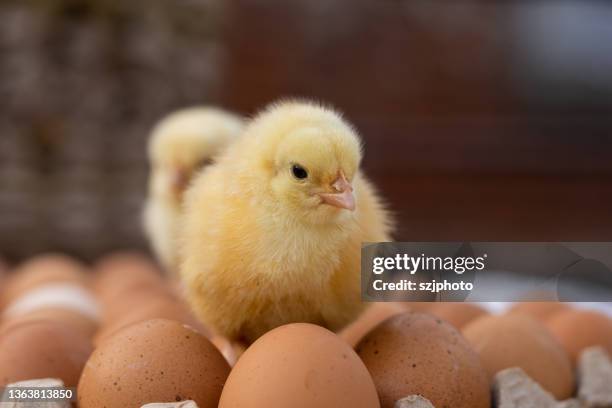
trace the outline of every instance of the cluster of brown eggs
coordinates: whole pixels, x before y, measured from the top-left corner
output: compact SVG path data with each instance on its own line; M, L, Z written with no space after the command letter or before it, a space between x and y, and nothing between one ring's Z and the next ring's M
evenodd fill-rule
M499 373L509 368L518 367L555 399L561 401L576 396L578 383L576 372L579 357L584 350L599 346L612 357L612 320L604 314L592 310L576 309L566 304L554 302L525 302L516 304L503 314L494 316L478 305L463 303L441 303L375 304L357 321L339 334L353 344L372 375L383 407L393 407L395 402L410 394L424 395L437 407L490 407L495 401L491 403L488 391ZM486 393L477 392L483 388L479 371L485 371ZM449 348L449 344L463 344L461 353ZM410 373L411 361L415 369L421 364L430 365ZM612 377L608 377L610 394L612 397ZM472 368L470 373L463 371L467 367ZM406 307L414 311L407 314ZM464 361L460 361L458 354L463 356Z
M192 401L200 408L262 407L344 407L359 408L394 407L401 398L421 394L436 407L491 407L491 381L500 370L517 366L559 400L571 397L576 391L575 364L582 349L599 345L612 355L612 322L607 316L557 303L521 303L502 315L491 315L477 305L456 303L373 303L357 321L337 334L311 324L290 324L269 332L245 350L234 366L236 352L229 342L213 335L197 321L182 301L179 288L165 281L151 260L136 254L116 254L98 261L89 272L85 266L63 255L43 255L24 263L0 281L2 316L0 324L0 386L27 380L49 378L61 379L67 387L77 387L78 405L82 408L140 407L147 404Z

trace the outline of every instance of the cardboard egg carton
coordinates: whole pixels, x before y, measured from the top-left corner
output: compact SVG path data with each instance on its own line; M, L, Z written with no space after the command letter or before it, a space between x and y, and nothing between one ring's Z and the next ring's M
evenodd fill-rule
M578 391L577 398L564 401L558 401L548 392L532 379L521 368L511 368L500 371L495 377L494 386L494 400L496 408L612 408L612 362L604 349L600 347L593 347L583 351L578 361Z
M541 387L538 383L533 380L520 368L516 367L503 370L497 373L494 382L494 399L496 408L581 408L582 406L578 400L571 400L559 402L548 392Z
M578 368L578 376L580 383L578 394L578 398L586 403L588 408L599 408L612 407L612 360L605 350L600 347L594 347L585 350L580 357Z
M395 403L394 408L435 408L429 400L422 396L418 395L412 395L405 398L399 400Z
M172 403L150 403L142 406L141 408L198 408L198 405L193 401L189 400L189 401L176 402Z

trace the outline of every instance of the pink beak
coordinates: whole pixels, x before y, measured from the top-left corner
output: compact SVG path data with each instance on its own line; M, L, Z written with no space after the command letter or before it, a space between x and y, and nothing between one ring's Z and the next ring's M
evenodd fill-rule
M351 184L347 181L343 173L341 171L338 177L332 185L336 193L320 193L319 195L324 203L343 209L354 211L355 209L355 201Z

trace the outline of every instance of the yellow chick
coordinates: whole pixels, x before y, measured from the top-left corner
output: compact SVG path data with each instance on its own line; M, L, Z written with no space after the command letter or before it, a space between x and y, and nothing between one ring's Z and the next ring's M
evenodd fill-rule
M148 149L149 160L151 164L151 171L149 181L149 190L144 212L144 224L145 232L157 257L170 273L178 275L178 262L176 237L184 192L195 173L212 161L243 129L243 120L239 117L219 109L208 107L193 107L174 112L163 119L156 125L151 134Z
M249 343L273 328L291 322L309 322L338 330L353 320L363 310L360 295L360 251L362 242L389 241L390 220L373 188L360 172L361 146L355 130L334 111L312 103L287 102L273 105L257 116L247 127L240 138L226 150L217 163L198 175L186 195L181 234L181 274L192 308L203 321L228 339Z

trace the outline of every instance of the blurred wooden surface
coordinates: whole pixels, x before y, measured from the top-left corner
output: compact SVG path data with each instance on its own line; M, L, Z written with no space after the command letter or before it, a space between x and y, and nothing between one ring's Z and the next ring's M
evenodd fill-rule
M547 70L529 60L534 51L523 22L531 10L526 2L460 1L456 2L336 0L324 1L196 0L123 2L111 0L34 0L30 2L6 1L0 5L0 184L0 252L16 260L45 250L61 250L89 259L114 248L147 248L140 229L140 211L146 186L145 143L150 126L163 114L178 107L198 103L215 103L249 115L278 98L295 96L316 98L336 106L357 126L366 144L365 170L386 197L399 222L397 240L612 240L612 97L610 88L581 87L570 81L549 82Z

